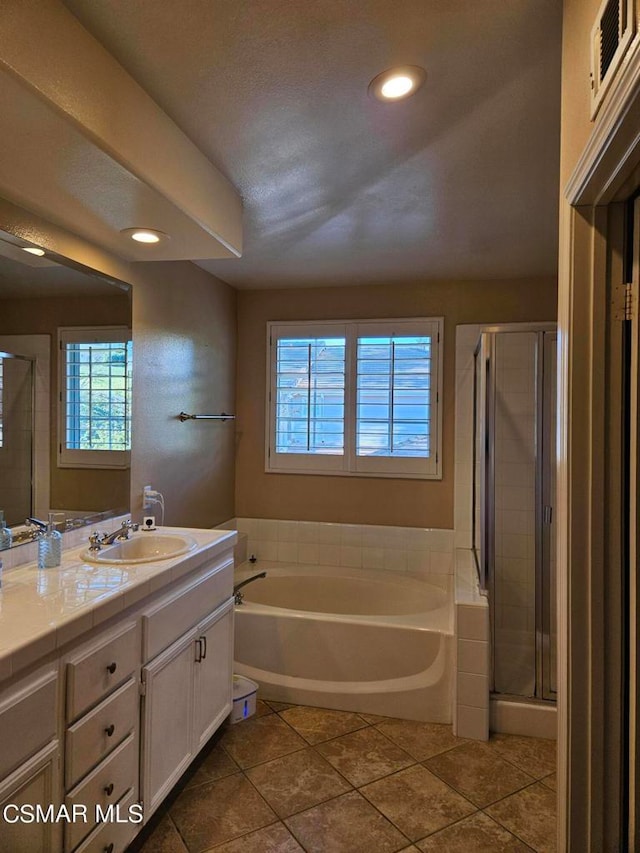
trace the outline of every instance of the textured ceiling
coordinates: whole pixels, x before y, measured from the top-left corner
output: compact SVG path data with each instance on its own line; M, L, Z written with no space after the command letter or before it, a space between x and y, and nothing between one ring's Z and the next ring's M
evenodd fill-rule
M482 279L554 274L556 270L559 146L561 1L553 0L199 0L66 0L66 4L241 192L245 206L244 258L200 262L206 269L240 288L457 278ZM411 100L382 105L367 97L367 84L377 73L396 64L417 64L427 69L427 83Z

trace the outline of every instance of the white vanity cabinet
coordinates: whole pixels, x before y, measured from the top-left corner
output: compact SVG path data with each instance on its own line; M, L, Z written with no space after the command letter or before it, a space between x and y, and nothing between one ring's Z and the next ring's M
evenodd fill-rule
M109 617L49 654L37 668L25 669L25 678L13 678L0 685L0 853L123 853L211 735L224 721L232 708L233 622L233 546L236 535L225 532L202 536L206 549L158 567L158 576L150 575L145 590L124 588L121 604L109 600ZM55 814L86 814L86 819L6 823L1 810L10 803L14 812L22 805L53 809Z
M202 746L225 719L231 708L233 649L233 560L226 556L165 597L143 614L143 647L150 659L142 668L143 701L142 718L142 793L146 822Z
M40 805L44 810L51 804L56 811L60 804L62 788L59 742L59 719L58 668L56 664L40 670L0 693L0 816L0 847L1 853L31 853L36 850L45 853L56 853L61 847L61 826L55 823L37 822L25 823L19 807Z

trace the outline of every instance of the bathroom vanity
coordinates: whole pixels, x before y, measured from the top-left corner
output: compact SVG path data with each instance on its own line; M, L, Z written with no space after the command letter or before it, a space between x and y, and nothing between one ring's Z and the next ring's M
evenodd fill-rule
M0 853L122 851L142 828L195 756L228 715L232 705L233 627L233 531L166 529L162 532L189 536L191 549L175 557L132 564L88 563L82 556L86 546L63 552L62 567L39 571L33 562L5 573L0 594ZM45 814L33 813L38 804Z

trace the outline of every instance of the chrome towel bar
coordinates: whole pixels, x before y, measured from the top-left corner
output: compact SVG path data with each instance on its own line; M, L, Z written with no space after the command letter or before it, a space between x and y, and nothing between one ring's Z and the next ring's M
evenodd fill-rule
M188 420L206 419L211 420L219 420L223 421L230 420L235 420L235 415L228 414L224 412L218 415L192 414L189 414L182 412L177 416L182 423Z

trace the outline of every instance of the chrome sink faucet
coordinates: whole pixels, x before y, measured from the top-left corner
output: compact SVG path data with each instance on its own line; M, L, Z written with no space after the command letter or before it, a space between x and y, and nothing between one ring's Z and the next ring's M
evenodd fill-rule
M139 528L139 524L131 522L131 519L127 519L122 522L120 527L111 533L107 534L94 532L89 538L90 546L90 551L99 551L103 545L112 545L116 539L121 540L125 540L129 538L129 530L136 532Z

